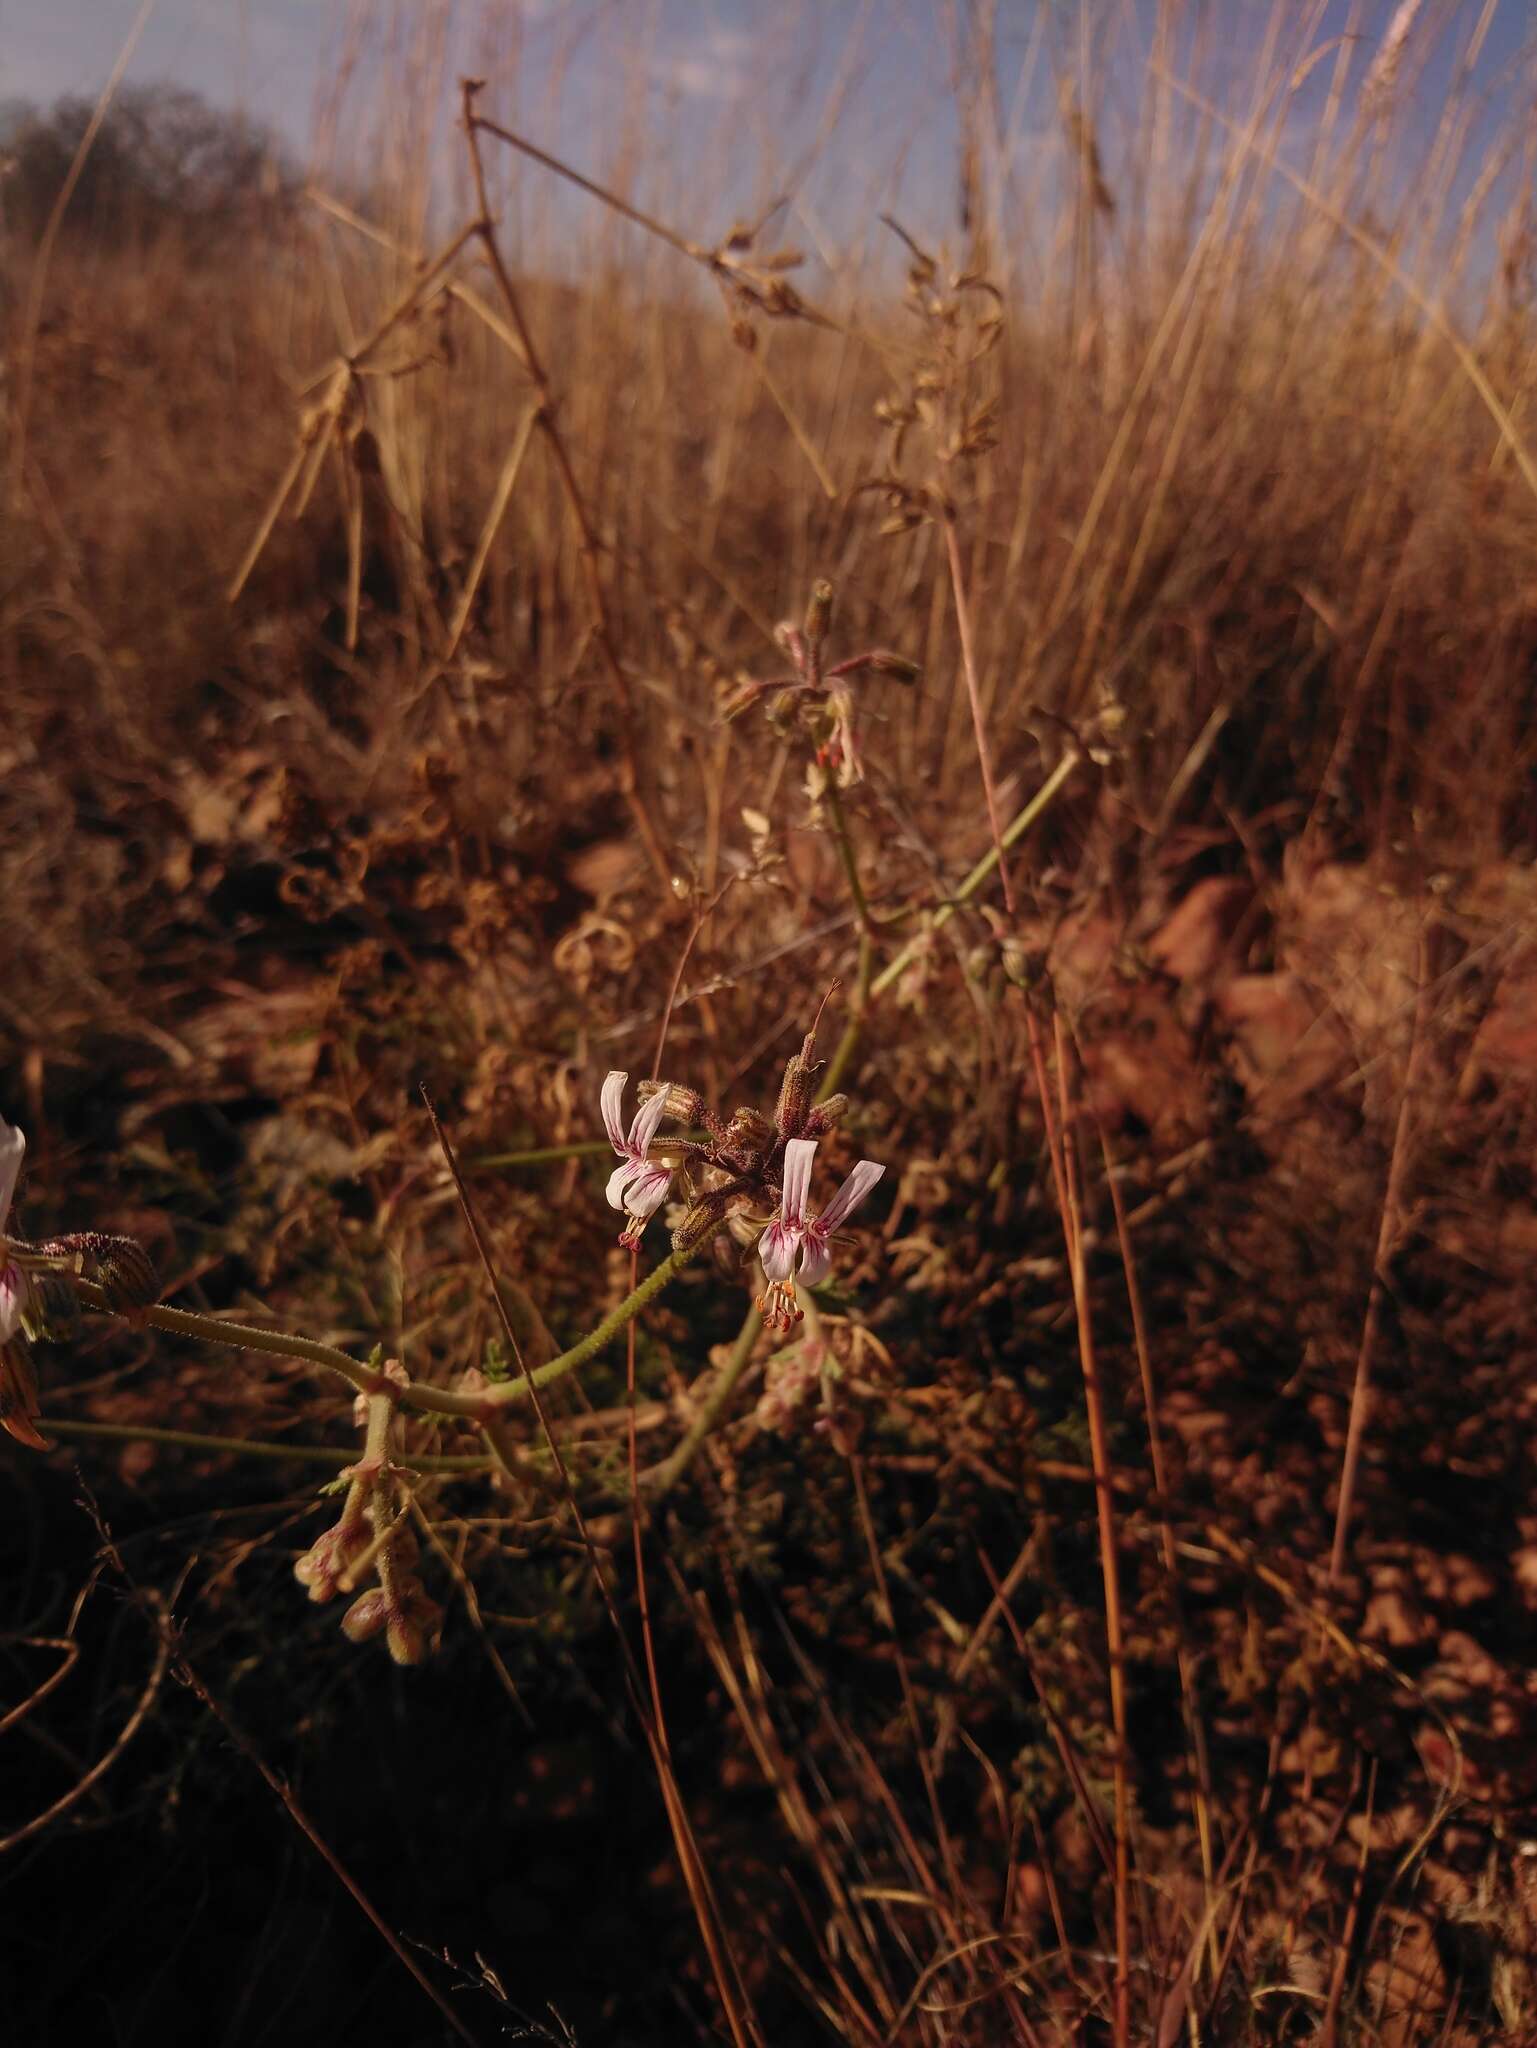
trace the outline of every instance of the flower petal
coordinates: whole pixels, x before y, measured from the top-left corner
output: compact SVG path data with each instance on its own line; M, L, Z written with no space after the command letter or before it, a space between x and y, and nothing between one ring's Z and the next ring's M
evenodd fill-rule
M642 1170L635 1161L627 1159L610 1174L606 1189L606 1198L611 1207L621 1210L627 1208L626 1193L631 1183Z
M4 1228L26 1147L26 1140L23 1132L0 1119L0 1229Z
M24 1273L13 1265L0 1270L0 1344L7 1342L19 1328L28 1297L28 1282Z
M884 1165L866 1160L857 1163L818 1219L819 1231L829 1234L838 1228L865 1199L884 1174Z
M776 1218L763 1232L758 1241L758 1254L767 1281L782 1284L789 1281L794 1272L796 1257L801 1245L802 1237L800 1230Z
M831 1254L818 1222L807 1234L801 1259L800 1276L803 1283L809 1287L819 1285L829 1272L832 1264Z
M601 1103L603 1119L610 1142L615 1152L623 1159L627 1154L622 1115L622 1099L628 1076L626 1072L612 1070L607 1075L601 1089Z
M662 1166L642 1166L637 1164L632 1169L633 1179L625 1197L624 1206L629 1215L644 1220L655 1212L665 1198L672 1178L672 1169Z
M810 1183L817 1141L813 1139L792 1139L785 1145L781 1213L787 1224L798 1227L806 1221Z
M640 1107L631 1125L626 1148L633 1157L644 1157L646 1149L652 1141L666 1112L668 1092L663 1088Z

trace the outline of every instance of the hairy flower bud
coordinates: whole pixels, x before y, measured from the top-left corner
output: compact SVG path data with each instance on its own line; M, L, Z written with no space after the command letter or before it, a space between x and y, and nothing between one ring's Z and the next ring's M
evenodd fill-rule
M418 1664L430 1653L433 1637L441 1624L442 1610L419 1586L409 1596L400 1609L389 1616L386 1625L386 1645L395 1664L406 1666Z
M348 1521L345 1514L343 1520L317 1538L313 1545L294 1562L294 1576L308 1591L310 1599L317 1603L327 1602L339 1591L350 1568L367 1548L371 1539L361 1523Z
M794 727L799 710L801 701L793 691L786 690L777 693L770 699L766 709L765 716L772 730L782 736L788 736Z
M70 1234L37 1247L42 1254L68 1259L76 1272L100 1285L112 1310L129 1314L156 1305L161 1289L153 1264L144 1248L133 1238L110 1233L86 1232Z
M759 1112L751 1108L741 1107L734 1111L721 1133L719 1143L719 1158L746 1173L756 1173L775 1140L775 1126Z
M818 1138L832 1131L839 1124L849 1108L850 1100L849 1095L840 1092L830 1096L813 1107L807 1119L804 1136Z
M692 1203L672 1235L672 1247L677 1254L686 1255L696 1250L720 1228L730 1195L725 1191L717 1191L701 1196Z
M834 595L832 584L825 580L818 580L813 587L805 619L804 636L807 645L813 650L818 650L825 643L831 620Z
M361 1643L372 1638L385 1628L389 1620L389 1602L382 1588L374 1587L363 1593L351 1605L342 1619L341 1628L349 1640L355 1643Z
M915 683L922 674L921 665L893 651L882 649L873 651L866 658L865 665L873 672L907 684Z
M665 1094L667 1098L666 1117L690 1125L697 1124L703 1116L704 1101L699 1092L682 1084L644 1080L639 1083L637 1091L639 1101L645 1103L659 1094Z
M811 1059L815 1034L808 1034L801 1051L792 1056L787 1064L781 1086L774 1119L775 1131L780 1140L786 1142L803 1134L813 1105L815 1076L822 1063Z

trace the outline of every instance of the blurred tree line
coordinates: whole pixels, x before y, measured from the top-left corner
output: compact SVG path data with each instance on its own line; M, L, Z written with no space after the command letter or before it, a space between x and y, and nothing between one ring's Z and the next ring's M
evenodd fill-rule
M295 176L275 139L258 125L212 106L196 93L166 83L123 88L114 99L93 142L61 227L66 237L113 245L175 229L198 245L214 246L269 222L286 208L295 188ZM26 243L40 237L92 119L94 102L68 96L45 111L23 101L0 102L0 230Z

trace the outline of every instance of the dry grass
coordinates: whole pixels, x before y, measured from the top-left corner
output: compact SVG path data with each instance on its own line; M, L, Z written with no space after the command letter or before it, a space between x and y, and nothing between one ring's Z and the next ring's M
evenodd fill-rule
M830 1373L737 1329L752 1290L701 1263L605 1356L501 1429L496 1473L431 1464L475 1448L438 1416L410 1421L428 1576L451 1609L440 1661L400 1687L301 1607L286 1565L315 1532L313 1495L197 1442L202 1434L345 1445L346 1417L301 1364L93 1322L39 1354L46 1419L123 1431L132 1448L81 1444L133 1580L177 1590L198 1670L382 1913L474 1976L470 2029L552 2003L582 2043L707 2033L748 2041L1482 2041L1533 2025L1531 1395L1537 607L1529 254L1500 180L1441 153L1392 213L1421 22L1386 56L1301 46L1280 9L1253 94L1210 119L1200 43L1171 30L1120 133L1060 52L1059 149L1031 191L1001 175L985 91L967 90L968 233L905 219L910 277L794 284L774 244L678 212L679 166L586 164L587 193L498 134L496 82L466 100L489 179L432 228L416 139L364 201L321 190L239 262L194 264L172 234L120 253L59 241L46 279L7 300L9 500L0 510L0 1105L30 1131L30 1234L98 1225L143 1237L181 1306L275 1319L448 1388L476 1363L544 1362L626 1291L590 1160L604 1069L676 1074L727 1110L772 1088L836 976L853 1150L888 1163L885 1187L804 1338ZM821 575L837 586L836 649L892 648L923 670L855 679L863 782L737 701ZM42 1796L107 1825L95 1777L144 1684L144 1641L95 1624L96 1697L37 1693ZM309 2025L356 2024L333 1965L272 1905L229 2040L305 1957ZM130 1795L194 1810L230 1796L176 1704ZM79 1621L34 1556L6 1610L23 1690ZM1066 755L1074 765L1006 861L1008 888L962 880ZM484 1268L420 1108L424 1084L468 1173ZM1283 130L1301 75L1333 80L1310 151ZM1493 271L1486 297L1431 258L1428 222ZM26 1525L69 1552L58 1502L32 1477ZM173 2024L137 1977L119 2036Z

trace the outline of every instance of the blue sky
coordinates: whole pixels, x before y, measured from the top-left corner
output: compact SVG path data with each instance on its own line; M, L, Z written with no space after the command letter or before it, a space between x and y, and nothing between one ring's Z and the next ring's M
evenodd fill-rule
M349 48L367 53L354 78L350 134L372 148L379 105L401 118L400 93L368 95L389 70L389 51L442 15L453 22L441 101L430 113L445 144L452 80L465 67L488 75L487 109L602 177L628 159L652 162L681 223L700 236L718 232L801 159L791 238L845 254L847 239L885 205L925 235L954 235L956 118L939 0L491 0L156 0L127 74L134 81L169 79L272 125L304 160L325 90ZM1071 76L1086 50L1105 75L1107 172L1115 183L1118 114L1125 134L1142 99L1145 51L1158 0L999 0L998 104L1017 182L1028 190L1034 163L1061 153L1055 81ZM97 92L138 16L141 0L0 0L0 101ZM1468 180L1491 133L1509 131L1516 105L1530 90L1533 0L1494 0L1473 77ZM1316 10L1319 23L1306 47L1328 52L1292 95L1283 138L1295 164L1305 167L1310 127L1326 95L1335 42L1357 14L1362 32L1351 70L1358 83L1394 12L1394 0L1292 0L1282 13L1295 30ZM1202 77L1234 113L1247 112L1249 84L1272 10L1271 0L1196 0L1185 16L1209 29ZM1458 53L1485 14L1486 0L1424 0L1408 49L1426 152ZM840 96L837 122L819 125L830 93ZM1412 129L1403 178L1416 169Z

